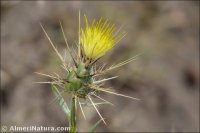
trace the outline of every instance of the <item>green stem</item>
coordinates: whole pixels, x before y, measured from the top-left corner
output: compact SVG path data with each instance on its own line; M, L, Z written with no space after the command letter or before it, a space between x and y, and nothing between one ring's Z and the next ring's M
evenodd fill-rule
M76 99L74 95L73 94L71 105L70 119L70 133L76 133L77 129L76 124Z

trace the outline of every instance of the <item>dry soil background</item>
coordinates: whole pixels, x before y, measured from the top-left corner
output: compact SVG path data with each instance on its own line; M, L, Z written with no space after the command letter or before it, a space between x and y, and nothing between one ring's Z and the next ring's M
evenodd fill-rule
M35 2L31 1L27 1L19 2L15 1L9 2L3 1L1 4L1 91L1 119L2 125L10 125L27 126L31 125L46 126L66 126L67 124L64 114L57 104L51 102L54 97L52 93L49 85L37 84L33 82L42 81L46 81L49 79L38 76L34 72L52 73L54 72L61 73L58 59L53 51L39 25L39 21L43 24L61 52L64 53L64 43L59 25L59 19L63 22L66 33L71 47L77 40L78 36L78 11L81 10L82 14L86 14L91 21L94 18L98 19L101 17L108 18L119 27L122 25L122 29L128 32L127 36L118 44L114 50L101 60L110 64L126 59L139 53L144 52L137 60L105 76L119 75L118 79L108 82L107 86L113 86L118 92L141 98L142 102L133 101L123 98L105 94L101 94L104 98L115 104L115 106L104 105L99 108L101 113L106 119L108 125L100 125L97 131L114 132L199 132L199 12L199 1L193 1L129 1L125 2L121 1L88 2L70 1L51 2L39 1ZM86 114L87 120L84 119L79 111L79 131L88 131L89 127L100 118L93 108L86 108ZM66 94L66 100L70 97Z

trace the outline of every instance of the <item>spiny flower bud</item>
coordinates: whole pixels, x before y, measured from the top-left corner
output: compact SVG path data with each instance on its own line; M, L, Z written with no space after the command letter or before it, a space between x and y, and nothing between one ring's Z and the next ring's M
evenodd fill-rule
M98 110L97 107L98 104L113 104L99 96L99 92L109 93L110 94L128 98L135 100L139 100L139 99L126 95L120 94L116 92L110 88L106 88L102 87L103 83L106 81L116 78L118 76L97 80L96 76L97 77L133 61L137 55L136 56L124 61L106 68L104 64L101 66L97 66L97 61L116 45L119 40L126 34L123 32L117 35L115 25L111 25L108 21L109 20L103 21L102 18L96 23L94 19L91 26L89 25L87 17L85 15L85 19L86 25L85 30L80 27L80 12L79 15L79 40L77 52L73 53L69 47L61 22L60 24L64 39L69 53L73 61L74 65L69 66L64 57L58 51L48 35L42 25L41 26L51 45L56 53L60 59L62 63L62 68L65 70L66 74L65 78L59 76L58 74L54 73L56 75L51 75L40 73L37 74L52 78L52 81L44 82L38 82L41 83L47 83L52 85L52 89L58 101L60 106L66 114L68 118L70 125L70 133L74 133L77 131L76 120L76 111L77 103L79 104L84 118L86 118L81 104L88 104L88 101L94 107L103 122L107 124ZM61 88L65 92L72 94L71 110L67 103L62 96L60 91L56 88ZM100 102L93 102L93 98L100 100ZM73 56L76 55L76 57Z

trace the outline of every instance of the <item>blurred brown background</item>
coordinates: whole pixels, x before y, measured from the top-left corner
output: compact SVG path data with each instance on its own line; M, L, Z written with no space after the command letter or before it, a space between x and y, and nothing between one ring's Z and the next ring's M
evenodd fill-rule
M46 126L67 126L67 122L64 114L56 102L50 103L54 97L52 93L49 85L39 84L33 83L39 81L47 81L48 79L37 75L33 72L40 72L47 73L60 72L59 60L43 33L38 23L41 22L61 52L64 53L65 46L59 25L59 19L63 24L71 47L78 38L78 11L81 10L82 14L86 14L91 21L94 18L98 19L101 17L108 18L119 27L122 25L122 29L128 32L127 36L108 54L101 60L110 64L118 62L133 56L139 53L144 52L137 60L108 74L104 77L119 75L118 78L108 82L107 86L113 86L118 92L143 99L139 102L124 98L106 94L102 94L103 97L115 104L115 106L103 105L99 109L102 114L106 119L108 126L101 124L97 131L114 132L199 132L199 12L199 2L197 1L131 1L100 2L96 1L92 2L66 2L62 1L58 2L52 2L38 1L34 2L28 1L19 2L15 1L9 2L1 2L1 91L1 119L2 125L10 125L27 126L31 125ZM100 118L93 108L85 108L87 120L84 120L80 111L78 112L79 118L79 131L88 131L90 126ZM83 20L82 16L82 25L84 25ZM66 94L66 100L69 98Z

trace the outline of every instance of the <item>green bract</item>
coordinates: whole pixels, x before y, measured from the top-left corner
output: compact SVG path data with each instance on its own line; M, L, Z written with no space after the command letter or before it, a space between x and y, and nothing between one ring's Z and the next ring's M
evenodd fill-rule
M82 63L78 65L78 68L75 68L69 71L65 80L65 87L66 91L74 93L75 95L81 98L86 98L87 94L94 90L90 88L89 85L92 84L92 76L90 75L90 71L91 71L88 67L87 69L83 63Z

